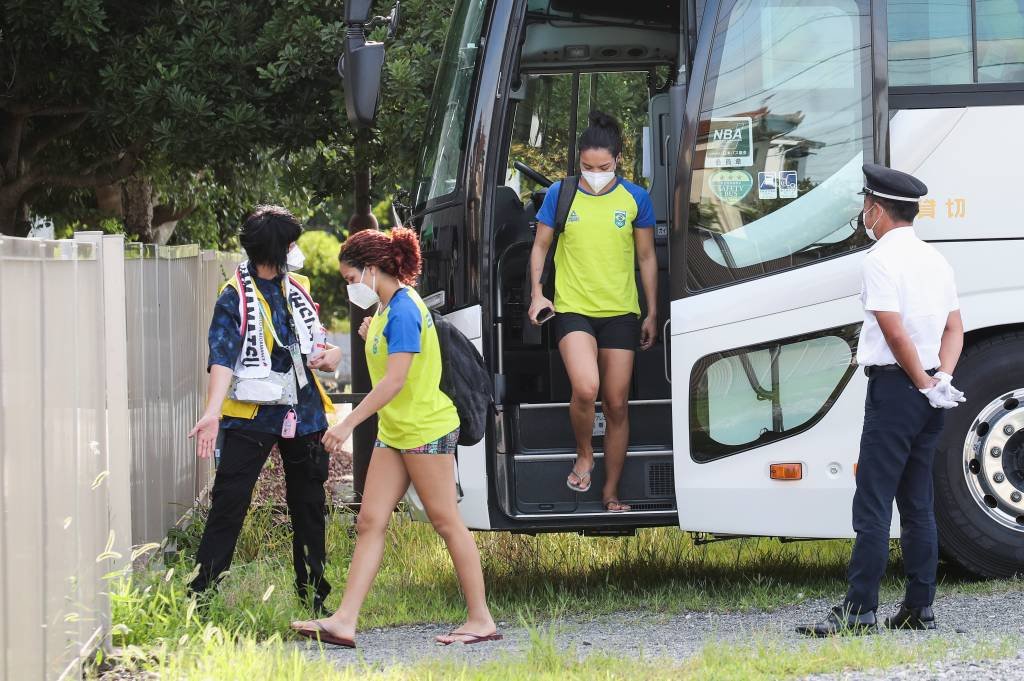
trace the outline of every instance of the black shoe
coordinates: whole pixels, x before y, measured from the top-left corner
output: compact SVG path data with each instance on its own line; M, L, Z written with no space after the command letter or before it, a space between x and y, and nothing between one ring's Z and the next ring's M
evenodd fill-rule
M933 611L930 606L926 606L919 608L909 608L902 603L897 611L893 616L885 618L885 628L893 629L933 630L937 628Z
M313 599L312 610L316 619L325 619L330 617L335 613L327 608L323 600L317 597Z
M877 633L877 623L874 611L869 611L858 614L850 614L847 607L838 606L832 608L828 616L823 621L813 625L804 625L796 627L797 633L813 637L825 637L843 633L859 635Z

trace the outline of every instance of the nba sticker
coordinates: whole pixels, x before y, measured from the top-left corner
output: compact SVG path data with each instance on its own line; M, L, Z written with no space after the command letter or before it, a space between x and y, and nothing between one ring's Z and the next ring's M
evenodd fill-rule
M721 170L712 174L708 180L710 188L714 195L722 201L731 205L738 203L750 192L753 186L753 178L748 172L741 170Z
M627 213L625 210L616 210L614 213L614 223L617 228L621 228L626 225Z
M758 172L758 198L762 200L778 199L778 174L773 171L771 172Z
M752 117L724 117L710 119L706 149L705 168L748 167L754 165L752 137Z
M797 198L798 194L797 181L797 171L780 171L779 176L779 194L781 199L792 199Z

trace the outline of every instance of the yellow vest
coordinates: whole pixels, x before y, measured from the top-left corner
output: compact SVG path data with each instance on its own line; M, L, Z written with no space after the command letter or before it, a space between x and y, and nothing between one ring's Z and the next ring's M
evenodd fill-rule
M221 416L248 419L254 419L258 413L259 405L251 403L237 401L226 397L222 407ZM274 339L270 327L272 323L271 311L268 303L258 288L254 285L257 299L262 308L264 321L266 320L263 330L268 356L272 353L274 346ZM325 413L330 414L334 412L334 405L315 373L311 371L314 383L320 395ZM292 273L287 276L293 277L308 293L309 289L309 279L301 275ZM221 294L229 286L234 288L241 298L242 292L238 290L237 278L233 277L220 288Z

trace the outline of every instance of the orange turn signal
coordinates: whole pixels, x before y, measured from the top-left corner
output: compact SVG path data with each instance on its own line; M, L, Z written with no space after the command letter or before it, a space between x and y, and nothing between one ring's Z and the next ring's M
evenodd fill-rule
M780 463L780 464L770 464L770 478L774 480L798 480L802 479L802 463Z

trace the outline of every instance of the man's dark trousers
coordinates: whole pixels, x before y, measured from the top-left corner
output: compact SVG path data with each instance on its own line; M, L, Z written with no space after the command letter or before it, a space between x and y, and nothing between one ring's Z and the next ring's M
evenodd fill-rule
M195 592L202 591L215 582L229 566L248 509L255 484L273 445L278 444L283 464L286 486L286 499L293 528L293 562L299 596L304 600L308 598L311 590L316 603L320 605L330 592L330 584L324 579L325 551L325 496L324 483L328 476L328 456L320 443L323 433L318 432L287 440L271 434L229 428L225 433L211 496L212 504L198 552L199 573L189 587Z
M934 499L932 474L934 455L943 424L945 410L933 408L902 370L874 370L870 375L852 511L854 528L857 536L848 572L848 592L844 603L853 613L877 610L879 586L887 565L893 499L897 502L901 523L901 542L907 583L904 603L908 608L931 606L935 592L938 551L933 505Z

